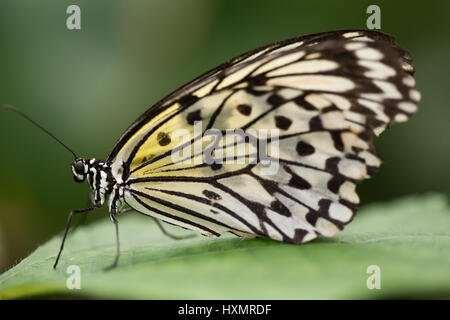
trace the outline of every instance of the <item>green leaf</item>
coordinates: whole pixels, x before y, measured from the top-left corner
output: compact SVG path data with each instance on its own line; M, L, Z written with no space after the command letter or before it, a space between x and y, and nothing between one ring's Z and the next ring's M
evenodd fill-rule
M390 203L369 205L361 209L353 222L342 232L332 239L319 239L304 245L291 245L263 239L245 240L229 236L219 239L209 239L199 236L187 240L175 241L164 236L150 218L131 213L120 217L121 255L118 267L110 272L102 271L113 261L115 253L114 226L109 220L78 229L68 240L57 270L51 269L61 238L55 237L0 277L0 297L4 299L33 297L59 297L63 296L101 298L166 299L355 299L450 297L450 210L443 195L427 195L407 197ZM78 265L81 271L81 289L69 290L65 284L69 276L66 272L69 265ZM371 275L366 272L369 265L379 266L381 273L381 289L368 290L366 282ZM184 230L170 226L168 230L179 235L189 233Z

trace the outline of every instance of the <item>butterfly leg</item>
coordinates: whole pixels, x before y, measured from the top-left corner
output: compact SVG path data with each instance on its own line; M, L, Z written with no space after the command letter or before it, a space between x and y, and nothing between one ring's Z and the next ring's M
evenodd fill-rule
M76 214L83 213L99 208L101 206L96 204L96 205L82 209L78 210L74 210L70 212L64 233L60 248L55 262L53 266L54 270L55 269L57 265L63 249L70 225L71 224L72 216Z
M110 213L110 217L113 222L115 226L116 238L116 255L113 263L108 267L104 269L104 271L108 271L115 268L117 266L120 255L120 245L119 238L118 221L115 216L116 214L115 210Z
M191 238L196 236L196 234L191 234L183 236L180 236L174 235L168 232L163 226L161 222L157 219L150 216L147 216L153 219L164 235L165 235L172 239L177 240L181 240ZM120 211L120 213L124 213L126 212L133 211L134 209L130 207L129 207Z
M183 236L177 236L170 233L164 228L161 222L157 219L152 217L155 221L158 226L163 233L164 234L170 238L176 240L181 240L189 238L195 237L195 234L191 234Z
M71 229L69 231L70 234L75 232L79 227L85 224L88 216L87 214L83 215L82 215L77 224ZM92 204L95 204L94 194L91 192L89 195L89 197L87 205L88 206Z

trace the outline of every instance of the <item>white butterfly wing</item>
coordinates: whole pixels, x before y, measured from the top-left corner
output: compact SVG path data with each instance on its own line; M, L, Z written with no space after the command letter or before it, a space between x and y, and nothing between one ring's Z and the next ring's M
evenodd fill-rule
M371 140L392 123L406 121L416 110L420 96L416 88L409 54L395 46L392 38L374 31L340 31L307 36L270 45L237 58L215 69L175 92L150 109L130 127L122 137L109 159L115 176L126 184L125 201L136 210L174 224L212 236L230 231L242 236L264 236L277 240L299 243L306 242L320 235L332 236L353 219L359 199L355 191L355 185L370 177L381 164ZM250 138L231 137L230 129L253 133L275 128L268 142L268 162L254 161L262 147L251 143ZM212 140L203 133L214 128L221 133L215 155L224 160L206 164L202 157ZM227 151L231 151L234 161L227 162ZM175 137L183 129L183 143ZM174 151L180 156L174 160Z

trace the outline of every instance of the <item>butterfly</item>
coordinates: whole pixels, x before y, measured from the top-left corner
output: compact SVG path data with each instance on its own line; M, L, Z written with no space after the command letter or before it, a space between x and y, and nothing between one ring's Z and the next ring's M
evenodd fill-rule
M307 35L271 44L243 54L203 74L158 102L141 115L122 135L105 161L76 157L71 167L76 182L87 181L93 193L93 206L70 212L63 239L54 267L58 263L73 215L96 209L108 202L110 217L116 226L117 252L112 268L116 265L120 254L118 238L118 214L131 209L163 221L213 237L229 232L245 238L263 237L290 243L305 243L319 236L331 237L353 219L360 200L354 187L376 172L382 162L372 143L373 139L395 122L404 122L417 110L420 94L415 87L414 70L410 54L396 46L394 38L381 32L366 30L340 30Z

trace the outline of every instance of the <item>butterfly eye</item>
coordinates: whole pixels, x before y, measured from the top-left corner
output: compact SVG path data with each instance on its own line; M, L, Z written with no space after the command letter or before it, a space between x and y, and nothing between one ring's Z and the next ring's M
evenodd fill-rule
M77 173L79 175L84 175L85 173L85 166L83 162L82 161L78 161L76 162L75 162L73 166L75 173Z

